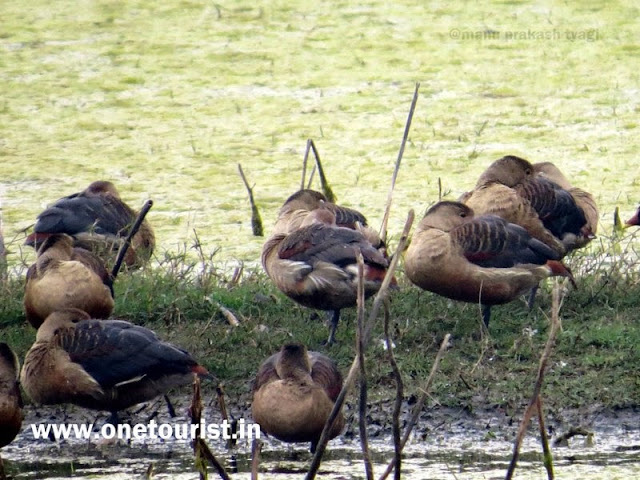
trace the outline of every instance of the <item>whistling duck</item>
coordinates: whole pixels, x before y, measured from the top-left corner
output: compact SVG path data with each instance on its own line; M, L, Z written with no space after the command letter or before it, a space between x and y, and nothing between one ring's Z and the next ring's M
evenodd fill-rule
M455 300L479 303L483 305L483 318L487 326L490 318L490 306L509 302L534 287L542 280L551 276L565 276L572 278L567 268L559 261L560 255L544 243L534 238L523 228L494 215L482 215L475 218L473 210L466 205L458 202L442 201L430 208L418 225L405 255L405 271L409 279L421 288Z
M283 346L279 352L269 357L260 367L253 385L252 415L263 431L284 442L311 442L311 451L314 452L322 431L342 387L342 377L335 363L328 357L317 352L308 352L306 347L300 344L288 344ZM329 438L333 439L340 434L344 426L344 418L341 412L331 428Z
M280 290L291 299L305 306L317 309L333 311L330 332L327 344L333 344L340 315L340 309L355 306L357 302L357 266L356 253L361 251L364 262L364 277L365 297L369 297L378 291L386 273L389 263L385 255L371 244L360 231L342 227L335 226L335 215L331 210L322 208L308 213L297 228L288 234L280 233L271 236L263 246L262 255L262 263L266 272Z
M97 181L92 183L84 191L61 198L38 215L34 228L34 232L27 237L25 244L36 248L49 234L66 233L73 236L77 246L93 251L105 259L111 259L126 237L138 214L122 200L115 186L110 181ZM150 225L145 219L133 238L124 260L125 264L131 267L140 267L148 261L155 246L155 237Z
M92 320L87 313L77 309L66 309L52 313L38 329L35 342L26 355L20 379L26 393L37 404L56 404L69 403L92 409L110 411L113 418L117 418L117 412L133 405L151 400L174 387L188 384L193 381L193 374L212 377L205 368L197 363L189 353L171 344L161 341L152 330L120 320Z
M577 187L573 187L561 171L551 162L541 162L533 164L534 170L538 175L548 179L562 189L567 191L573 199L577 207L583 214L585 221L582 225L576 225L571 228L564 228L563 235L561 239L567 250L571 251L586 246L595 236L599 219L599 211L593 195ZM581 222L580 216L573 216L573 221ZM575 232L577 226L578 231L577 236Z
M566 254L567 248L562 242L562 238L568 233L578 236L586 222L584 213L577 205L571 194L543 176L537 175L532 164L526 160L515 156L505 156L491 164L480 177L474 190L464 195L463 201L479 215L484 214L498 215L508 221L522 226L534 237L548 245L562 256Z
M327 201L326 197L322 193L309 189L302 189L291 195L284 203L279 211L277 220L272 233L273 235L281 233L287 234L300 227L309 213L319 209L327 209L335 215L335 224L340 227L345 227L354 230L359 230L368 241L386 255L386 248L377 232L368 226L366 217L358 211L350 208L341 206Z
M640 207L639 207L633 216L624 223L628 226L636 226L640 225Z
M18 383L18 377L20 369L18 359L15 354L6 343L0 343L0 448L9 444L16 436L20 430L23 418L22 413L22 401ZM2 470L0 458L0 473Z
M27 270L24 301L26 317L30 324L36 328L54 311L69 307L78 308L85 311L95 318L107 318L112 312L114 305L112 279L101 259L89 251L73 246L73 240L68 234L52 234L46 238L40 246L36 262Z

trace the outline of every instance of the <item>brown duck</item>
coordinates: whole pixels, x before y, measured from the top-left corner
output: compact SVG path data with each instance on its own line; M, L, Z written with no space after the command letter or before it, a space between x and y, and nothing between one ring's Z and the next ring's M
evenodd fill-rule
M585 246L596 236L599 217L599 211L593 195L580 188L572 186L572 185L561 171L551 162L542 162L533 164L534 170L537 175L546 178L560 187L570 193L578 209L582 211L586 222L580 227L576 235L569 229L565 229L564 235L561 239L568 251L571 251Z
M210 376L206 369L197 363L189 353L171 344L162 341L149 329L120 320L95 320L79 309L66 309L51 314L38 330L35 343L26 355L20 379L26 393L37 404L56 404L69 403L92 409L110 411L113 418L117 418L117 412L133 405L151 400L174 387L192 383L194 374Z
M568 234L579 235L586 222L585 214L577 205L570 193L542 175L537 175L532 164L526 160L515 156L506 156L492 163L480 177L474 190L463 196L463 201L479 215L490 214L499 216L511 223L521 225L534 237L545 243L562 256L568 251L562 240Z
M368 241L359 230L336 226L334 213L328 209L318 209L306 214L299 227L288 234L280 233L272 235L263 246L262 255L262 263L267 274L281 291L290 298L304 306L333 312L329 337L327 343L332 344L334 340L341 309L355 306L357 301L357 251L361 252L364 260L364 275L365 297L369 297L378 291L386 273L389 263L385 255Z
M288 344L283 346L279 352L269 357L260 367L253 386L252 415L263 431L284 442L311 442L311 452L315 451L316 445L342 386L342 377L335 363L328 357L317 352L308 352L306 347L300 344ZM331 429L329 438L333 439L340 434L344 426L344 417L340 412Z
M83 191L61 198L38 215L34 228L34 232L27 237L25 244L38 248L39 244L50 234L63 233L71 235L75 241L75 245L95 252L106 261L111 261L122 244L138 214L122 200L115 186L110 181L97 181L92 183ZM129 267L140 267L148 261L155 246L155 236L149 223L144 219L139 230L134 236L124 261Z
M0 343L0 448L6 446L16 437L20 430L23 418L22 411L22 401L18 381L18 377L20 369L18 359L15 354L6 343ZM2 461L0 458L0 474L2 471Z
M462 203L443 201L430 208L418 225L405 255L405 270L408 277L413 283L421 288L455 300L482 304L485 324L489 323L491 306L509 302L536 286L540 281L551 276L564 276L572 278L567 268L559 261L560 255L544 243L534 238L523 228L494 215L484 215L475 217L472 209Z
M378 248L386 255L386 249L378 233L368 225L366 217L360 211L328 202L323 193L308 189L302 189L291 195L284 203L279 211L273 234L283 233L288 234L300 227L309 213L319 209L329 210L335 217L334 225L360 231L370 243Z
M39 248L36 262L27 270L24 301L26 318L34 328L38 328L47 317L54 311L66 308L79 308L95 318L107 318L112 312L114 305L112 279L101 259L89 251L73 246L73 240L68 234L52 234L45 239Z

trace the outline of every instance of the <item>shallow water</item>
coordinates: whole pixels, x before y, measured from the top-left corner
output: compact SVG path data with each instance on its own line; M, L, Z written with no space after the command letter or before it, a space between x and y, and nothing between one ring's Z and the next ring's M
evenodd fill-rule
M5 448L2 453L9 471L15 479L59 479L74 478L108 480L142 478L152 464L155 479L189 480L199 478L193 466L193 457L188 443L176 440L160 441L133 441L129 443L93 443L70 441L58 444L30 439L30 433L24 429L17 442ZM402 470L404 479L485 479L504 478L512 454L513 444L511 440L493 438L485 432L460 427L453 430L432 432L424 439L415 439L406 447ZM573 437L567 447L552 447L556 478L624 479L637 478L640 474L640 430L629 430L622 422L596 431L594 444L588 447L583 437ZM260 463L260 478L281 480L301 477L307 470L312 456L303 445L289 445L265 438ZM322 478L340 479L365 477L358 437L331 441L320 470ZM241 443L230 453L223 443L210 441L209 445L234 478L250 478L250 443ZM534 434L524 439L515 479L543 479L547 476L541 461L541 447ZM392 455L391 438L375 438L370 445L376 478L381 474ZM211 478L217 478L216 472L211 471Z

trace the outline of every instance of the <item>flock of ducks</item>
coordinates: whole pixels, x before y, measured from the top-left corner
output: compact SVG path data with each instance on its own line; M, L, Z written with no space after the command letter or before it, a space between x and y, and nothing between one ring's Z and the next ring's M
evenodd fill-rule
M110 411L115 421L119 411L166 393L170 388L192 382L193 376L214 377L187 352L158 338L152 330L120 320L109 319L113 310L113 278L105 266L124 240L137 214L122 201L112 182L98 181L81 192L58 200L40 214L26 243L37 249L37 259L27 272L24 301L26 318L37 331L35 342L26 355L22 370L8 345L0 343L0 448L10 442L20 430L22 401L17 379L33 402L40 404L72 403L86 408ZM549 162L534 164L515 156L506 156L492 163L480 177L475 188L456 201L442 201L429 208L414 232L404 256L405 274L419 288L456 300L481 304L488 327L491 306L506 303L528 292L534 292L541 281L552 276L574 277L562 261L565 255L588 244L595 237L599 215L593 195L572 186L556 166ZM363 255L365 297L377 293L391 261L386 246L360 212L331 203L319 192L303 189L290 196L281 207L271 235L264 244L261 259L265 272L281 292L299 304L331 313L331 326L327 344L334 342L341 309L356 306L358 276L357 255ZM313 451L343 383L337 365L326 355L308 350L304 345L292 343L285 345L261 365L253 384L252 415L263 431L285 442L310 442ZM152 227L144 220L125 261L134 269L148 261L156 244ZM340 434L345 422L340 414L330 431L330 439ZM640 209L626 224L640 225Z

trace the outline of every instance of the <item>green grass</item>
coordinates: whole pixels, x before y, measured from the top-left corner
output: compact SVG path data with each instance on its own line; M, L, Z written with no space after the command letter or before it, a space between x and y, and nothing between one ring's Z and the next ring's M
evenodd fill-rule
M147 326L164 338L188 350L223 381L234 405L247 405L250 382L262 361L286 342L299 341L333 356L345 373L354 356L355 309L344 310L338 333L338 344L330 349L322 345L327 335L323 313L301 307L282 295L260 271L245 270L242 281L234 284L219 266L216 251L208 256L199 250L199 261L192 260L183 250L173 255L166 255L157 265L138 272L123 273L117 278L115 317ZM401 269L397 274L400 288L391 293L391 318L395 352L406 386L406 399L419 395L419 386L427 377L440 344L446 333L452 334L452 343L434 383L432 396L439 404L471 411L498 408L516 414L528 400L549 329L551 281L540 290L534 310L529 312L524 300L493 308L489 338L481 339L479 306L454 302L410 286ZM637 327L637 299L640 294L640 264L635 250L621 248L623 238L611 237L606 250L594 248L589 255L577 255L568 260L577 276L578 290L567 286L561 311L562 327L549 363L543 389L545 404L554 411L595 407L613 409L640 405L640 331ZM26 323L22 310L23 279L15 270L0 292L0 334L23 357L36 335ZM367 356L372 401L390 399L393 395L393 378L381 343L382 329L378 323ZM241 323L237 327L229 325L219 306L229 309ZM614 249L621 251L613 258L608 253Z

